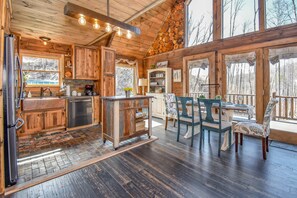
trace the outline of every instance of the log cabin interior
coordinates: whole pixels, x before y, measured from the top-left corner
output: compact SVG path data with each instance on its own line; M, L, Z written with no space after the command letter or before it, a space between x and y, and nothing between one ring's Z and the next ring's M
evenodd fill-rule
M0 147L0 194L9 197L296 197L297 193L297 7L297 0L92 0L0 0L1 13L0 56Z

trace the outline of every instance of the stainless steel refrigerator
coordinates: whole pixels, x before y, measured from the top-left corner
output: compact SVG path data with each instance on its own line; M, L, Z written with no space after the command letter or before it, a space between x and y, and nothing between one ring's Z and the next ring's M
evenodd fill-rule
M22 70L19 58L15 53L14 44L14 35L5 35L4 51L4 55L3 80L3 99L4 127L4 140L5 162L5 182L6 186L14 185L17 181L18 174L17 165L17 150L18 150L16 141L17 141L16 131L21 128L24 123L23 119L16 117L16 110L20 107L20 103L22 98L23 80Z

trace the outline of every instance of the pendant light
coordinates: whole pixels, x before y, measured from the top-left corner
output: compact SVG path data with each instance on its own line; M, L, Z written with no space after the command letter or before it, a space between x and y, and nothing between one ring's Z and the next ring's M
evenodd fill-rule
M118 27L117 34L118 36L122 36L123 34L122 30L120 30L122 29Z
M100 25L98 24L98 20L96 18L95 21L93 25L93 29L97 30L100 29Z
M105 31L108 33L112 31L111 25L108 23L106 23Z
M86 20L84 15L80 14L80 16L78 20L78 23L81 25L86 25Z
M128 29L127 32L127 36L126 34L127 39L131 39L132 37L132 35L130 31Z

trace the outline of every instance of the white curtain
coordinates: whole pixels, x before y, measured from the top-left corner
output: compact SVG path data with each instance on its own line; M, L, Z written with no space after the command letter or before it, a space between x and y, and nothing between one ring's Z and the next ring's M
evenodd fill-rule
M135 74L134 75L134 83L133 92L135 96L138 92L139 94L138 87L138 81L139 77L138 72L138 61L136 60L130 60L122 58L119 58L115 60L115 63L118 64L123 63L121 64L126 64L130 67L133 67L134 69Z

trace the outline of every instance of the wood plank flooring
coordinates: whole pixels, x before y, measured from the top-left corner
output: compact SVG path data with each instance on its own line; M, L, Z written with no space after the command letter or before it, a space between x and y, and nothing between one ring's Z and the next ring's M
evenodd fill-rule
M61 177L11 195L8 197L113 197L231 197L296 197L297 193L297 153L292 151L271 147L266 161L262 160L261 147L261 140L245 137L243 146L239 146L239 152L235 156L234 145L230 151L221 152L221 158L217 158L217 134L212 132L210 145L206 139L201 151L199 151L199 135L195 136L194 147L190 147L190 140L186 140L181 137L180 143L176 142L176 128L170 127L168 131L164 131L164 126L158 126L153 129L153 135L159 137L158 141L132 150L98 163L89 166ZM163 123L163 121L156 119L153 121Z

